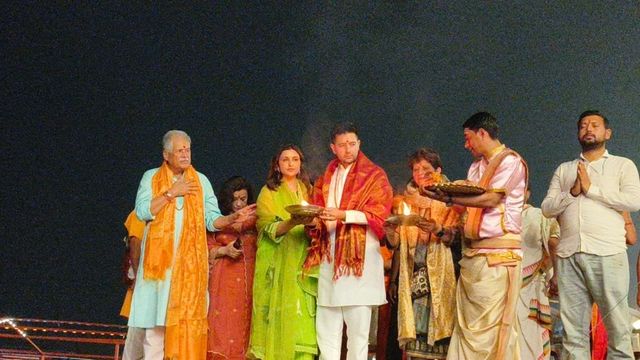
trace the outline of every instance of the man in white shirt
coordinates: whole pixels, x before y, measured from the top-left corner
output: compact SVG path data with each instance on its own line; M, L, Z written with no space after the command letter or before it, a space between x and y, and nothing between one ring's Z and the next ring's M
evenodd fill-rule
M604 145L611 137L612 131L605 116L592 109L581 114L578 121L578 139L582 147L580 158L561 164L555 171L546 197L541 206L544 216L557 217L561 227L561 239L557 248L557 261L556 265L562 321L565 329L563 340L563 359L590 359L589 329L592 301L600 307L609 338L608 347L608 359L633 359L627 300L629 285L629 267L626 252L624 211L637 211L640 207L640 181L637 168L631 160L609 154Z
M324 208L319 217L322 221L311 232L312 240L310 250L304 266L306 270L319 266L316 328L321 360L340 360L343 324L347 325L347 360L366 360L368 352L368 340L372 307L386 303L384 280L384 263L380 248L380 240L384 234L383 223L389 214L392 203L392 189L385 172L359 151L360 143L355 126L350 123L336 125L332 131L330 148L337 158L330 162L324 174L317 179L314 186L313 203Z

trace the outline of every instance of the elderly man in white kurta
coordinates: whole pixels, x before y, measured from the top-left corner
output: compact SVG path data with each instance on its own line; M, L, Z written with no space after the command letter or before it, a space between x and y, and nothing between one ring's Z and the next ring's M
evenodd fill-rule
M355 127L351 124L338 124L333 130L331 148L336 157L328 166L326 172L315 183L313 202L325 208L320 216L322 222L311 231L312 244L304 266L306 270L319 265L319 278L316 323L320 360L340 360L343 324L347 325L347 360L367 360L369 331L372 307L386 303L383 262L379 244L383 233L382 224L390 212L392 201L392 190L384 171L369 160L359 149L360 144Z
M241 223L255 213L255 206L248 206L231 215L222 216L218 208L217 200L208 179L191 165L191 139L184 131L170 130L163 136L163 162L159 168L149 170L143 175L136 199L136 214L139 219L149 223L142 243L142 253L134 290L128 326L145 329L143 344L145 360L177 359L184 360L204 360L206 356L207 324L207 304L208 254L205 229L216 231L237 222Z

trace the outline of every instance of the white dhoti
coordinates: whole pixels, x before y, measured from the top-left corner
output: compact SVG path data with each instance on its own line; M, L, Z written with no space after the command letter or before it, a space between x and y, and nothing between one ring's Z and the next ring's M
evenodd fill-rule
M521 284L521 265L519 261L509 266L501 265L489 266L487 256L479 254L472 257L466 256L460 261L461 269L456 294L457 303L456 307L457 315L456 323L449 347L447 359L454 360L466 359L493 360L520 360L520 353L517 340L519 328L515 316L516 303Z

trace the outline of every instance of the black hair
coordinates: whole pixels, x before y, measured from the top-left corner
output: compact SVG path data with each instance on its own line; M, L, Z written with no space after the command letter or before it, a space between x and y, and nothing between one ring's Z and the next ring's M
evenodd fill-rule
M463 127L464 128L472 130L476 132L480 129L484 129L489 135L493 140L497 139L499 127L496 118L491 114L487 112L478 112L470 117L464 122Z
M225 181L222 185L218 194L219 205L222 215L230 215L233 211L233 207L234 193L241 190L246 190L248 195L247 204L253 204L254 202L252 186L246 179L240 176L233 176Z
M606 129L609 129L609 122L607 118L598 110L587 110L583 112L582 112L579 117L577 122L577 126L579 130L583 118L594 115L601 117L603 119L604 125Z
M293 150L297 152L300 158L300 171L297 177L304 185L309 192L311 189L310 177L305 168L305 158L303 152L297 145L292 144L288 144L280 147L276 155L273 156L271 160L266 182L267 187L271 190L275 191L282 182L282 174L278 169L279 159L282 153L287 150Z
M413 169L414 165L422 160L426 161L433 166L434 169L441 168L442 170L442 164L440 156L438 152L433 149L428 147L424 147L417 150L409 156L408 163L410 169Z
M331 143L334 143L337 136L343 134L350 133L354 133L358 138L358 132L356 127L353 123L349 122L345 122L341 123L335 124L331 132L330 137Z

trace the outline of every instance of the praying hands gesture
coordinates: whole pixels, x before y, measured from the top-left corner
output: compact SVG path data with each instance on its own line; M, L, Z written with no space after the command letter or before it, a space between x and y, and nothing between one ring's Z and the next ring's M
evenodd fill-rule
M570 191L571 195L575 197L581 194L586 195L590 187L591 183L590 179L588 175L586 167L583 161L578 162L576 179Z

